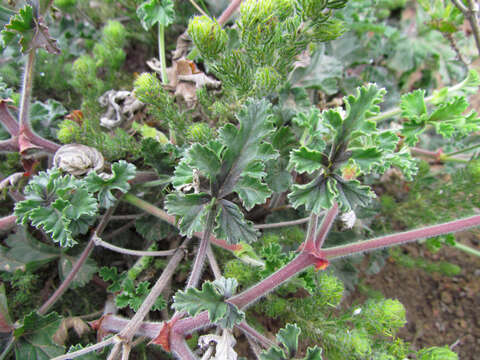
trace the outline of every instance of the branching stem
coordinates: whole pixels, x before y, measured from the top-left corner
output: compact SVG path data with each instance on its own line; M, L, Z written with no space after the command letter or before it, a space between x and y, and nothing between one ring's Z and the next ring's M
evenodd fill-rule
M111 206L106 212L103 216L94 234L91 238L87 245L82 252L76 263L73 265L72 269L62 283L46 302L41 306L38 312L41 315L45 314L49 309L63 294L69 287L82 266L88 258L95 245L94 239L95 233L102 234L108 222L110 217L113 213L115 209L115 206Z

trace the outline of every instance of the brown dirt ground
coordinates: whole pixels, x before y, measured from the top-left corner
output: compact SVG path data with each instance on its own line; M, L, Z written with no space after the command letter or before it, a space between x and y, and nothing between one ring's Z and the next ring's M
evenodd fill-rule
M480 259L453 248L445 247L435 254L428 252L424 246L417 244L411 244L403 247L408 254L415 257L422 256L429 260L443 260L456 264L462 268L462 272L458 276L450 277L438 274L431 274L417 268L407 268L397 264L392 260L387 261L386 266L377 274L364 277L363 283L372 289L380 291L386 298L395 298L402 302L406 308L408 324L399 332L400 337L411 343L416 350L424 347L450 345L451 349L458 353L460 359L465 360L479 359L480 341ZM458 237L462 243L478 249L480 244L480 233L465 233ZM357 290L346 301L350 303L362 303L367 297Z

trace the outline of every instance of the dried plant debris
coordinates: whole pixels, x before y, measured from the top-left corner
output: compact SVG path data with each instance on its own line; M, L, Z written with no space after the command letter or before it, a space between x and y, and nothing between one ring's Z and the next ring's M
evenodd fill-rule
M198 69L194 62L183 58L177 60L173 61L172 67L167 68L167 75L170 82L166 86L167 89L173 92L178 102L182 102L186 104L187 108L191 108L196 105L197 101L196 91L205 85L208 89L219 89L221 85L221 82L212 77L207 75L202 71ZM147 65L154 71L159 74L161 73L160 61L157 59L152 59L147 61Z
M68 173L75 176L83 175L93 170L97 172L102 170L104 166L104 159L102 154L97 149L81 144L67 144L58 149L54 156L53 165Z
M133 93L129 91L125 91L109 90L99 98L99 102L103 107L107 107L107 111L100 119L100 125L106 128L112 129L121 125L126 122L127 123L133 121L134 114L144 108L145 105L135 97Z

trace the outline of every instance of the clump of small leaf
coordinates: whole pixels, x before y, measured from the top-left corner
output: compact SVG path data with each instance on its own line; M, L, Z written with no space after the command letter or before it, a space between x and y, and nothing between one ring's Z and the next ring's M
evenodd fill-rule
M469 104L465 96L457 96L450 100L441 103L433 107L431 111L427 109L424 90L416 90L402 96L400 104L402 115L406 120L403 124L402 135L405 136L405 141L408 145L413 146L419 141L419 135L426 130L428 126L433 126L437 133L448 139L454 136L465 136L473 132L480 130L480 119L476 111L471 111L465 114L469 106Z
M98 209L97 201L87 188L86 183L70 175L63 175L59 169L54 168L45 172L41 172L31 180L25 188L24 192L26 199L17 203L15 207L15 213L18 222L24 225L30 221L33 226L43 230L52 236L52 240L64 247L70 247L77 243L73 237L86 232L93 221Z
M286 327L278 331L277 340L283 347L273 347L268 350L263 352L260 356L260 360L279 360L300 359L295 357L298 350L298 342L301 331L297 325L293 324L287 324ZM322 350L316 346L308 349L306 355L302 360L322 360Z
M407 148L397 149L400 138L393 131L377 129L375 122L368 119L380 111L378 104L382 101L386 90L377 88L374 83L357 89L357 94L344 97L346 109L327 110L320 113L316 108L307 113L301 113L293 120L303 131L300 148L292 151L290 155L290 167L300 173L314 174L314 179L305 185L294 185L289 197L294 207L305 206L307 210L317 213L332 206L334 202L338 202L341 209L347 211L354 209L357 205L366 206L374 195L368 186L361 185L355 178L363 174L376 173L382 174L392 166L399 167L409 179L417 170Z
M174 298L173 308L180 311L187 311L192 317L203 311L208 311L210 320L223 328L231 328L235 325L243 321L245 316L244 312L239 310L236 306L225 301L235 293L237 286L237 281L234 279L225 279L223 277L212 282L203 282L201 291L195 288L189 288L184 291L178 291Z
M172 181L174 187L178 190L194 189L194 193L184 193L179 191L166 197L166 206L169 213L180 217L179 226L182 234L190 236L195 232L202 230L207 213L212 209L216 215L216 222L215 231L218 236L226 239L233 244L242 241L250 242L256 240L257 234L253 228L252 223L245 220L243 214L237 204L225 198L233 193L237 194L246 209L250 210L257 204L263 204L267 198L271 195L271 191L262 180L265 175L265 161L276 158L277 154L272 145L264 141L265 137L273 131L270 106L265 100L249 102L237 116L239 123L239 128L229 123L219 131L219 139L210 141L204 145L196 143L191 146L183 159L176 168Z
M134 178L136 173L136 169L134 165L121 160L112 164L112 175L103 174L99 175L94 172L90 172L84 179L88 191L92 193L98 193L98 198L100 206L104 208L109 208L115 203L116 199L112 192L112 191L117 190L125 194L130 189L130 185L128 181Z
M446 347L433 347L425 349L420 350L417 354L417 359L420 360L458 360L458 355L449 349L448 346L444 346Z

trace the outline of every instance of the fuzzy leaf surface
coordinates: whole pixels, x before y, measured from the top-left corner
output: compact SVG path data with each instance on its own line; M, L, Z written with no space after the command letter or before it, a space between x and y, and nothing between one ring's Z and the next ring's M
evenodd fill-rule
M255 205L259 204L263 204L271 194L271 191L268 186L260 181L259 179L248 176L244 176L236 183L234 190L238 195L242 201L243 205L247 210L251 210Z
M215 232L219 238L224 238L230 243L235 244L241 241L249 243L257 240L257 232L254 228L252 222L246 220L243 214L237 205L227 200L220 200L218 213L216 218L217 226Z
M114 190L118 190L125 194L130 188L130 184L127 182L135 177L136 168L133 164L127 163L124 159L112 164L112 174L104 178L93 172L89 173L85 180L87 184L87 187L90 192L98 192L98 197L101 208L110 208L116 201L116 199L112 192Z
M223 198L232 192L236 184L249 164L255 161L264 160L266 155L265 148L260 147L262 140L274 130L270 120L271 116L270 106L265 100L248 103L240 112L237 116L240 126L238 129L229 124L220 130L220 140L226 148L222 160L222 166L219 174L217 180L220 189L218 197ZM270 154L269 157L276 155Z
M193 233L202 230L203 220L206 215L209 208L207 205L210 201L210 197L207 193L189 194L173 193L175 194L170 194L166 197L165 206L169 213L180 217L179 224L179 228L182 235L191 237Z
M34 35L35 28L35 24L33 16L33 7L27 5L22 8L14 15L10 18L10 22L6 25L4 30L2 32L3 39L7 44L13 40L16 35L20 35L20 39L19 42L22 48L22 52L26 53L30 49L32 40Z
M319 169L322 168L322 164L323 154L319 151L310 149L304 146L299 149L293 150L290 156L290 167L295 169L297 172L302 173L306 172L306 173L310 174Z

